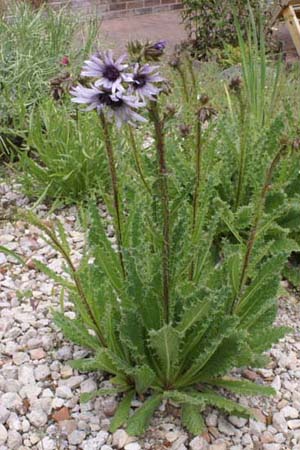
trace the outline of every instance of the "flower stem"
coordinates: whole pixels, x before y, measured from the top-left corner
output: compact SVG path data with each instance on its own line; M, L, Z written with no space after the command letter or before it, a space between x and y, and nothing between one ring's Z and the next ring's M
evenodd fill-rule
M239 286L239 291L233 303L232 313L238 304L239 298L242 292L244 287L247 280L247 274L252 253L255 242L259 228L260 221L263 215L266 197L268 191L272 180L273 173L283 154L286 150L286 146L284 144L276 154L270 165L266 171L265 180L258 198L257 204L255 209L256 213L254 217L253 224L249 236L246 249Z
M158 107L155 102L151 102L150 111L150 116L154 124L155 132L155 140L157 152L157 159L159 179L162 211L163 215L163 242L162 259L163 293L164 320L167 324L169 321L169 307L170 285L170 222L169 200L168 183L168 174L166 162L164 134L164 122L160 117Z
M128 126L131 145L136 166L136 168L147 191L152 196L151 188L150 187L147 182L145 178L140 160L138 151L133 131L132 132L132 128L130 125Z
M235 206L235 210L239 207L241 199L243 192L243 183L245 170L246 158L246 131L245 126L246 128L245 106L242 99L240 91L238 94L238 98L240 105L240 111L241 117L240 121L241 125L241 130L240 153L240 159L239 172L238 181L237 194Z
M113 193L113 202L115 211L116 221L116 231L118 252L120 260L121 267L124 278L126 275L122 250L122 235L121 216L119 196L117 175L116 171L114 155L108 124L103 113L101 111L100 115L100 119L104 134L104 138L106 151L109 165L110 174Z
M193 206L192 229L192 241L193 241L196 224L198 209L200 185L201 174L202 152L202 143L201 141L202 129L200 120L197 120L196 131L196 141L195 164L195 182L193 200ZM193 280L194 272L194 261L192 261L190 271L190 280Z

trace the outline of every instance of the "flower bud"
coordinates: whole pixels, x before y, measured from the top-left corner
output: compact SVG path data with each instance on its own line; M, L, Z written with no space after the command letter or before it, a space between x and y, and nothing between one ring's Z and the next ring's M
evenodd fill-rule
M163 54L166 46L166 41L161 40L153 44L149 43L149 44L145 46L144 53L145 60L148 61L158 60Z
M202 106L203 104L203 106L207 104L209 102L209 98L208 95L204 94L203 93L200 97L200 102Z
M60 63L61 65L65 66L69 65L69 59L67 55L65 55L61 58Z
M216 111L216 110L209 106L204 106L200 108L197 114L200 122L203 123L210 120L211 118L217 114Z
M242 83L242 79L238 76L233 78L232 78L229 84L229 89L236 93L240 92Z
M180 57L175 55L169 62L169 64L172 68L176 69L180 67L181 63L181 61Z
M293 140L292 145L292 149L296 151L299 151L300 149L300 138L297 138Z
M180 124L179 126L179 130L181 135L184 139L186 137L190 134L191 130L191 126L187 124Z

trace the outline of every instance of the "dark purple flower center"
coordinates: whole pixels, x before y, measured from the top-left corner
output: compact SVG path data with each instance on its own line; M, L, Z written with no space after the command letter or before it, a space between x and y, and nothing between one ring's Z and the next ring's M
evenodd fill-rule
M166 45L166 41L160 41L156 42L153 46L153 48L159 51L161 51L165 49Z
M113 65L106 65L103 71L103 77L108 79L108 80L112 82L116 81L119 77L120 75L120 71Z
M103 92L105 93L99 93L99 99L100 103L110 107L116 109L120 107L124 104L124 101L122 99L118 99L114 101L111 97L110 93Z
M143 74L135 74L133 78L134 84L134 88L136 89L141 88L145 86L147 82L147 75Z

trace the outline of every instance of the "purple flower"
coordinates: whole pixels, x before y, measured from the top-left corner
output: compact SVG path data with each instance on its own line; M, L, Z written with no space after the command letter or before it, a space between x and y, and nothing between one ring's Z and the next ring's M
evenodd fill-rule
M137 63L134 68L133 75L133 81L131 85L131 92L135 93L142 99L148 98L155 101L155 97L161 90L160 88L154 85L154 83L159 83L165 80L157 73L153 73L157 68L157 66L151 66L148 64L141 66Z
M122 82L128 82L132 81L132 76L124 71L129 65L123 63L127 55L123 55L116 60L114 60L112 51L110 50L102 54L98 53L90 58L90 60L85 61L81 75L84 76L98 78L94 85L97 87L101 86L101 87L107 90L111 90L114 95L117 90L122 91L126 90L122 87Z
M124 123L132 123L137 121L144 122L147 120L133 110L146 105L145 103L138 100L135 96L125 95L120 92L114 94L110 91L100 89L93 85L89 88L87 88L81 85L78 85L72 88L70 93L75 97L71 100L75 103L84 104L88 105L85 111L97 110L98 113L103 111L109 119L115 119L117 127L119 127Z
M165 40L161 40L157 42L152 45L153 48L159 51L163 51L165 49L166 45L166 41Z

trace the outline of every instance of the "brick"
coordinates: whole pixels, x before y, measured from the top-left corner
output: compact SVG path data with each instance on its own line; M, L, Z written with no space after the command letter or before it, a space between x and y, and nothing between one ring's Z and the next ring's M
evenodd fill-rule
M109 5L109 9L110 11L114 11L125 10L126 8L126 3L124 2L120 3L114 3Z

